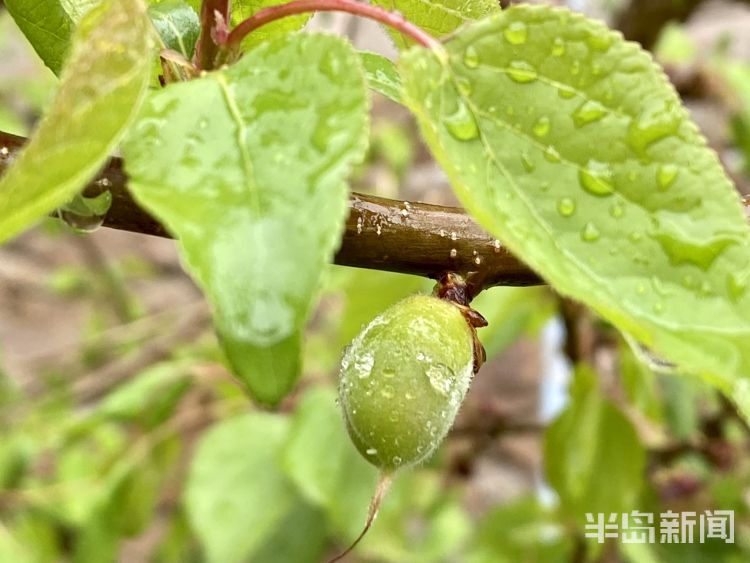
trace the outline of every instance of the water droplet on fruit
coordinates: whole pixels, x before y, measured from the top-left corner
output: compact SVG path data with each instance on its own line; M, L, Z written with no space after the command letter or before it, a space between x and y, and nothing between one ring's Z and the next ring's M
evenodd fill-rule
M374 363L374 357L371 353L366 353L356 358L353 367L357 375L360 379L364 379L369 377L372 371Z
M455 374L449 367L441 363L435 363L430 365L426 368L425 373L431 386L442 395L448 396L455 382Z
M507 27L505 29L503 33L506 40L513 45L521 45L526 42L528 33L527 26L522 22L518 21L512 23Z
M538 77L536 69L530 64L524 61L512 61L507 71L509 77L515 82L523 84L535 81Z
M378 452L377 449L373 448L368 448L366 451L367 455L375 456Z
M612 184L612 171L609 165L592 159L587 163L586 167L579 170L579 181L581 185L585 190L593 195L600 196L606 196L614 193L614 188Z

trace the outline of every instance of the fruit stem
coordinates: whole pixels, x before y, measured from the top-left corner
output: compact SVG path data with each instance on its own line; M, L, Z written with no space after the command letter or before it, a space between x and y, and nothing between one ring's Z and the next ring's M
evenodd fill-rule
M489 322L478 312L470 307L470 302L482 288L473 287L462 276L455 272L450 271L442 274L438 280L433 291L434 296L454 304L462 313L471 330L473 342L474 370L475 375L486 360L486 353L475 329L487 326Z
M375 490L368 510L368 516L364 527L359 535L347 549L332 559L327 563L334 563L341 560L353 550L364 537L369 530L377 515L385 495L388 491L392 482L392 476L390 473L380 472Z
M435 50L441 50L441 44L434 38L427 33L404 18L400 13L387 11L377 6L363 3L356 0L298 0L288 3L269 7L259 11L243 21L229 33L224 46L229 50L234 50L238 49L242 41L248 34L264 25L285 17L304 13L330 11L341 11L378 21L406 35L422 46Z

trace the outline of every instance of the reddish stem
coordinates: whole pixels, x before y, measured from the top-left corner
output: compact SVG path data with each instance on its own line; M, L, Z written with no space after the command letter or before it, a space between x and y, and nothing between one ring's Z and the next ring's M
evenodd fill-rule
M225 25L229 20L229 0L203 0L200 17L201 21L201 29L199 38L196 45L194 60L196 67L200 69L209 70L213 68L218 50L218 46L215 40L217 27L222 24Z
M243 21L229 33L225 46L230 49L236 49L248 34L264 25L287 16L313 12L336 11L346 12L380 22L406 35L422 46L433 49L441 45L438 41L421 29L405 19L400 13L387 11L377 6L363 3L356 0L298 0L288 3L269 7L258 12Z

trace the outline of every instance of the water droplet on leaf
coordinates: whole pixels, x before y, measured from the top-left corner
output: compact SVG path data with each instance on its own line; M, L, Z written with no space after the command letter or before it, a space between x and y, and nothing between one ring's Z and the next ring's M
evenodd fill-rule
M598 240L600 237L600 233L598 229L595 224L588 221L581 232L581 239L586 242L592 242Z
M612 182L612 171L609 165L592 159L587 163L586 167L579 170L579 180L581 185L585 190L593 195L600 196L606 196L614 193L614 188Z
M577 108L573 114L573 120L576 127L581 127L602 119L607 113L606 107L594 100L587 100Z
M524 84L535 81L538 77L536 69L530 64L524 61L512 61L507 71L509 77L515 82Z
M535 166L528 153L524 152L521 156L521 161L524 168L526 172L530 173L534 171Z
M691 235L675 225L671 225L667 223L660 223L657 231L653 234L653 238L658 242L670 260L671 264L678 265L685 263L693 264L704 270L708 270L713 263L728 246L735 243L735 239L730 236L717 235L712 237L707 237L703 235Z
M464 53L464 64L468 67L473 69L479 67L480 61L479 54L474 46L470 45L466 49Z
M506 40L513 45L521 45L526 42L528 34L527 26L523 22L517 21L512 23L507 27L505 29L503 33Z
M478 126L475 118L465 103L460 102L457 111L443 119L446 128L452 136L458 140L467 141L477 138L479 134Z
M107 190L95 196L86 196L82 194L78 194L66 204L58 209L58 216L67 224L77 232L84 233L90 233L96 231L103 223L112 202L112 197L110 192Z
M731 301L738 302L744 295L748 286L748 279L750 276L750 270L747 270L743 273L731 273L727 275L727 288Z
M473 87L471 82L468 78L464 77L458 77L456 80L456 84L460 94L466 97L470 96L473 90Z
M623 216L624 214L624 207L619 203L614 203L610 208L610 215L614 218L619 218Z
M557 88L559 97L565 99L570 99L575 97L576 93L575 89L569 86L565 85L559 85Z
M545 159L549 162L553 163L557 163L561 161L561 157L558 151L554 147L550 145L544 150L543 154Z
M559 57L564 55L566 50L565 48L565 44L562 38L558 37L554 39L552 46L551 53L554 57Z
M559 200L557 205L557 209L560 215L564 217L568 217L572 216L576 208L576 204L571 198L565 197Z
M665 190L675 182L679 172L678 166L671 164L666 164L659 167L657 173L657 182L660 189Z
M641 113L638 118L632 121L628 129L628 141L635 151L645 157L645 150L652 144L676 133L681 123L681 116L674 102L670 100L665 102L661 109L648 109Z
M593 50L603 52L607 51L611 46L613 42L613 39L610 33L608 31L603 34L593 34L588 37L587 42L588 44Z
M533 127L533 133L538 137L545 137L550 131L551 125L550 120L547 116L542 116L537 121Z

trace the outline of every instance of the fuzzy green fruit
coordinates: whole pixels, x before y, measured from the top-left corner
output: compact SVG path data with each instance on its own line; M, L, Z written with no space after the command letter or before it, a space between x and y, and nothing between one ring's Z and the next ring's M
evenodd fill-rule
M386 472L420 463L434 452L452 425L472 378L474 365L473 331L457 306L432 296L420 295L410 297L390 307L364 328L347 349L342 360L339 395L350 437L361 454L369 461Z

